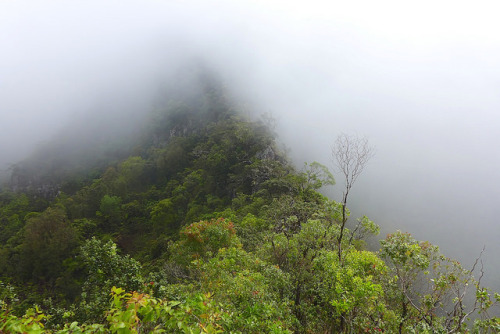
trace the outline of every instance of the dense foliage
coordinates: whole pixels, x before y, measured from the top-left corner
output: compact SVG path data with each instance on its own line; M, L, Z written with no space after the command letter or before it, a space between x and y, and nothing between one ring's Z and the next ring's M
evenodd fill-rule
M218 86L208 81L197 98L186 100L169 100L164 109L154 112L134 147L119 161L114 154L105 168L89 168L86 174L63 173L68 177L50 180L51 173L37 177L38 184L29 176L14 173L15 186L26 183L31 186L13 191L6 188L0 193L0 332L41 333L226 333L429 333L500 332L500 319L492 315L500 296L482 287L480 261L470 270L441 254L436 246L415 240L408 233L396 232L383 239L379 253L365 249L364 236L378 233L378 226L365 216L352 223L345 205L327 198L317 191L336 182L327 168L319 163L306 164L302 170L296 171L277 147L273 133L266 122L250 120L235 112ZM42 194L45 180L48 188L57 190Z

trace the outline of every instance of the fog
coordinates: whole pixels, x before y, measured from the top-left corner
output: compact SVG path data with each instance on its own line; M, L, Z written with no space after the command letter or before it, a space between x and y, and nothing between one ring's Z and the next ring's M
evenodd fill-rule
M441 1L402 2L398 1L152 1L20 1L0 1L0 169L5 171L9 165L29 155L39 145L89 113L97 124L107 117L116 118L117 124L151 109L162 84L183 64L194 59L203 61L222 77L227 87L241 104L258 113L271 112L278 121L278 131L296 164L316 160L332 167L330 148L339 132L367 137L377 153L353 188L350 203L355 215L365 214L381 225L385 233L398 229L409 231L416 237L438 244L445 253L469 264L478 256L483 246L487 283L500 290L499 245L500 183L499 120L500 94L500 22L497 16L500 6L497 2ZM332 196L338 196L342 185L340 180Z

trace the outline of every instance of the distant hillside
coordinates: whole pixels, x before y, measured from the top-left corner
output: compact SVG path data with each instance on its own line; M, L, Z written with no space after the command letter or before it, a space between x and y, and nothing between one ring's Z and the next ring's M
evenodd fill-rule
M135 154L144 155L152 146L159 147L166 144L173 137L186 136L217 120L221 119L234 112L231 102L226 98L221 85L211 72L199 65L188 69L175 77L175 84L164 85L162 94L158 96L153 109L143 110L131 110L123 106L119 107L103 104L76 119L62 132L56 135L49 141L39 145L38 149L30 157L11 166L5 173L8 185L12 190L31 193L48 199L56 196L59 191L71 192L100 174L109 166Z

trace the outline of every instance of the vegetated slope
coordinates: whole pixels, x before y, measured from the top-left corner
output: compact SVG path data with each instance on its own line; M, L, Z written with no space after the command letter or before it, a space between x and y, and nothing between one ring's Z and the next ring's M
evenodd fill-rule
M170 95L163 107L151 113L132 145L128 144L117 156L105 157L74 174L67 163L62 161L64 173L58 174L54 168L42 168L33 175L28 167L14 172L15 191L3 190L0 199L0 299L1 303L0 330L7 332L42 330L56 332L152 332L156 331L196 333L237 332L248 333L317 332L464 332L471 311L483 310L475 326L495 333L499 325L499 319L490 317L486 311L499 296L490 294L458 263L441 255L436 246L414 240L409 234L397 232L384 239L380 254L363 250L363 237L379 230L366 216L350 222L339 247L339 225L342 219L342 205L317 193L322 186L334 184L333 177L324 166L313 162L297 172L277 147L274 135L265 122L249 120L237 112L220 85L209 76L202 76L194 94ZM475 305L464 305L466 289L477 298ZM40 191L45 186L52 191Z

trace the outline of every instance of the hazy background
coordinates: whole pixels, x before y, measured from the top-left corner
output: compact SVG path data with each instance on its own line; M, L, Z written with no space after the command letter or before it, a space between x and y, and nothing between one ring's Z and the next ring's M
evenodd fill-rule
M377 153L353 189L350 205L356 215L366 214L382 226L385 233L398 229L408 230L415 236L438 244L446 254L470 264L486 244L485 262L487 282L500 291L500 202L500 153L499 149L500 97L500 4L495 1L294 1L77 1L14 1L0 0L0 171L28 155L35 147L85 115L91 114L90 122L98 123L111 117L118 123L150 110L159 88L176 68L190 59L202 60L218 71L239 101L257 113L270 112L278 119L278 130L296 164L315 160L331 166L330 148L339 132L367 136Z

